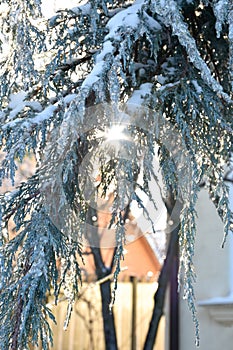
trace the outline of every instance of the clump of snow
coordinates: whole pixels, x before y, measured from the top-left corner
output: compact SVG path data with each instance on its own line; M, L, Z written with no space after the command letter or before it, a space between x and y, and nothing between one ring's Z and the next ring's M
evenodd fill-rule
M104 61L99 61L94 67L92 71L84 81L82 85L82 88L90 87L91 86L98 81L101 75L102 71L104 67Z
M146 18L147 23L150 28L156 31L160 31L161 29L161 25L154 19L145 12L143 13L145 18Z
M38 124L48 119L53 116L53 114L57 108L57 106L55 105L49 105L49 106L45 108L42 112L38 113L35 117L30 119L30 123L37 124Z
M0 12L2 16L6 14L7 14L7 13L9 10L9 5L5 3L1 3L3 4L0 4Z
M35 101L28 101L23 99L28 95L24 92L19 93L11 96L9 107L14 108L11 113L12 117L14 114L15 116L26 106L31 107L34 111L39 112L34 117L26 118L15 118L3 126L2 129L6 129L9 128L13 129L16 125L20 123L20 127L23 128L29 129L32 125L37 124L41 124L46 120L50 119L59 107L59 102L55 104L51 104L47 106L44 110L39 102ZM69 94L64 97L62 102L67 106L77 97L77 94ZM0 119L6 115L2 112L0 112Z
M161 85L165 84L165 83L167 79L167 78L162 75L158 75L157 78L158 83L162 84Z
M91 5L90 3L86 3L86 4L80 6L74 7L70 10L76 14L79 14L81 11L83 15L89 15L91 12Z
M117 14L108 22L107 27L109 29L109 33L106 37L106 39L114 38L116 41L116 39L120 40L120 36L118 34L119 28L123 26L133 28L137 28L139 24L139 20L138 13L141 9L143 4L144 4L144 1L138 1L127 9L122 11Z
M12 110L9 115L10 120L14 119L24 108L26 106L30 107L31 108L35 111L39 111L38 112L42 110L42 107L40 103L36 101L28 101L26 100L27 94L25 91L21 91L13 95L12 93L10 96L10 101L8 107Z
M103 47L101 51L96 57L96 63L98 63L104 59L106 55L110 53L111 54L113 53L115 49L114 48L110 40L108 40L104 42Z
M42 107L40 103L37 101L25 101L25 106L27 106L33 109L33 110L38 112L42 111Z
M24 101L27 95L27 93L25 91L21 91L15 94L11 94L10 96L10 99L9 108L13 110L14 109L16 108L20 105L24 104Z
M201 87L196 80L193 80L191 81L195 89L198 94L201 94L203 90L202 89Z
M25 106L25 102L24 99L26 98L27 94L25 91L20 91L20 92L16 94L12 94L10 95L10 99L9 108L12 109L9 116L10 119L14 119L15 118L17 114L21 112Z
M64 97L64 102L66 105L71 103L77 96L77 94L70 94Z
M42 13L45 18L50 18L53 16L54 16L53 20L50 22L55 24L56 19L60 17L54 14L57 12L65 8L67 9L76 8L76 9L79 8L75 5L77 5L77 0L66 0L68 1L60 0L53 0L55 1L49 0L41 0L41 7ZM80 2L84 3L86 1L82 1L78 0L79 4ZM81 3L80 6L78 7L83 7L83 5Z
M134 91L132 95L129 99L127 103L127 104L140 105L142 104L147 94L148 96L151 92L151 88L152 90L153 84L151 83L145 83L141 85L139 89Z
M179 82L181 81L177 81L173 83L169 83L164 85L159 88L159 91L162 91L168 88L172 88L181 83Z

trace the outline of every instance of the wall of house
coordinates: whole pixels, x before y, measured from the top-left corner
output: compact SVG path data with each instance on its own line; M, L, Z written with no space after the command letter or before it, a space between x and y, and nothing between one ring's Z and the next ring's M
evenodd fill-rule
M197 310L200 327L200 343L199 350L231 350L233 337L233 277L232 273L233 263L233 249L232 238L228 237L227 241L224 248L221 247L223 235L223 226L217 214L213 205L209 200L206 192L203 188L201 191L197 209L198 213L198 225L196 241L196 252L194 261L196 269L197 279L195 286L195 290L197 305ZM197 349L195 345L195 338L193 322L185 300L180 299L180 350L193 350Z

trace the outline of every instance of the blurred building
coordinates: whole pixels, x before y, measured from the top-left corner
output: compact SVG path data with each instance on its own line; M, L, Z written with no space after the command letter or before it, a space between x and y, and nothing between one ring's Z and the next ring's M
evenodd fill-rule
M214 206L210 201L206 191L202 188L200 195L197 208L198 216L198 222L194 263L196 268L197 280L194 286L197 306L197 312L200 328L200 345L198 349L203 350L217 350L221 349L228 350L232 350L233 330L233 240L230 232L224 247L222 249L223 233L223 225L217 214ZM194 325L192 321L191 313L188 309L187 303L180 295L179 330L179 350L196 350L195 341L195 332ZM231 187L230 197L233 198L233 192ZM171 349L167 343L167 349Z

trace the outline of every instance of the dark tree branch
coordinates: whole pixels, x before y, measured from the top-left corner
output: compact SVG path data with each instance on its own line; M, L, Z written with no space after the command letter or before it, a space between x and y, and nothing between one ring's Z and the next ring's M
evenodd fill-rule
M114 316L113 312L110 312L109 306L111 301L112 296L111 287L111 281L112 280L108 279L100 284L100 288L102 305L102 313L104 330L105 342L105 346L106 350L118 350L117 341L115 325ZM86 233L86 237L90 244L90 248L93 255L94 260L95 264L97 279L99 280L109 275L111 267L106 267L102 257L100 246L100 238L98 232L98 227L94 221L93 223L92 217L97 215L96 209L90 207L87 214L87 223L91 224L92 230Z
M156 339L157 334L160 320L163 314L164 305L166 293L167 288L171 273L173 261L177 251L178 239L179 229L180 231L179 215L182 207L181 203L174 200L173 196L170 196L166 202L169 220L173 220L173 226L171 227L170 238L169 244L166 257L158 281L158 288L154 296L154 307L149 327L144 346L143 350L152 350L154 346Z

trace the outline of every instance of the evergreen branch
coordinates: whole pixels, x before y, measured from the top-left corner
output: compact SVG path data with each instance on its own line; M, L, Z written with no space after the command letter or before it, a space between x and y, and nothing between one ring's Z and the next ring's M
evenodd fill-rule
M210 70L205 62L201 57L199 52L196 46L195 40L188 31L187 26L183 20L181 15L177 4L174 0L170 0L166 2L166 6L164 6L164 2L157 1L154 9L159 15L163 16L164 23L168 26L172 26L173 35L177 36L182 46L184 46L187 52L190 62L199 70L204 81L220 96L228 103L233 103L230 97L227 93L223 92L223 87L216 80L212 75Z
M12 339L11 350L18 350L19 348L20 331L21 327L22 316L24 305L23 296L19 294L19 292L18 291L17 300L17 306L14 314L13 317L15 325L14 330L13 328ZM30 268L29 261L28 257L26 260L26 261L22 274L25 276L28 272ZM21 289L19 286L19 290ZM30 255L31 254L27 255L30 256Z

